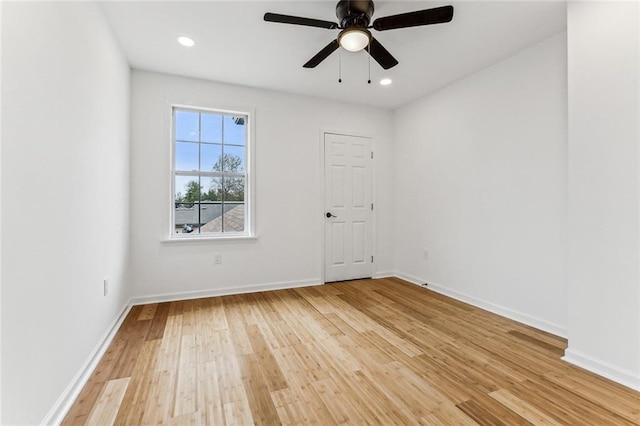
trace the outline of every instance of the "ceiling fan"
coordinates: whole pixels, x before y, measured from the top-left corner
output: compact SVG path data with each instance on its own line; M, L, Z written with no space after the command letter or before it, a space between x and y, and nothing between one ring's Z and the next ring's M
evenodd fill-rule
M358 51L366 48L371 57L379 63L382 68L387 69L394 67L399 62L371 35L370 28L380 31L450 22L453 17L453 5L445 6L378 18L369 26L374 10L374 3L370 0L342 0L337 3L336 12L339 23L329 21L272 13L265 13L264 21L322 28L331 30L338 29L342 30L337 37L302 66L306 68L314 68L340 47L350 51Z

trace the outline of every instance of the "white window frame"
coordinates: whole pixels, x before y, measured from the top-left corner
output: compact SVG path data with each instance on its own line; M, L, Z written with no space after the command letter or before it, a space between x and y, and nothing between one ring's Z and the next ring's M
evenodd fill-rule
M168 110L169 115L170 167L169 218L168 237L164 242L185 241L245 240L257 238L255 232L255 210L254 143L254 111L250 109L229 109L215 108L201 105L170 103ZM181 174L189 174L175 170L175 152L176 148L175 131L175 110L180 110L227 115L240 115L246 117L245 162L245 213L244 217L245 223L244 232L196 233L175 233L175 177ZM197 171L198 176L216 176L218 172L207 172Z

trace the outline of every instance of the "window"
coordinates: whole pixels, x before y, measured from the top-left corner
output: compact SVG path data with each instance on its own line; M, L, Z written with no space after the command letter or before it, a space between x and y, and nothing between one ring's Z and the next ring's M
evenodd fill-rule
M173 193L172 233L174 237L214 236L249 236L249 212L247 200L249 191L248 137L249 115L245 113L173 107Z

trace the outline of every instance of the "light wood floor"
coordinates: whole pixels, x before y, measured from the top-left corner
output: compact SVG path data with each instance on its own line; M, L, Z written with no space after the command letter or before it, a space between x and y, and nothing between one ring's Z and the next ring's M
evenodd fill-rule
M138 306L134 306L99 365L65 419L64 424L132 425L143 424L269 424L338 424L510 425L525 424L608 425L640 425L640 394L560 361L567 341L554 336L486 312L396 279L354 281L306 288Z

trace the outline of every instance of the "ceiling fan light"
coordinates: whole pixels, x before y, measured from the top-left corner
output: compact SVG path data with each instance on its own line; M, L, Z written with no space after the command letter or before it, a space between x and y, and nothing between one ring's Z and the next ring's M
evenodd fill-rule
M356 29L348 29L340 33L338 41L340 46L347 50L352 52L356 52L361 50L365 48L369 43L371 38L370 34L367 30L355 28Z

